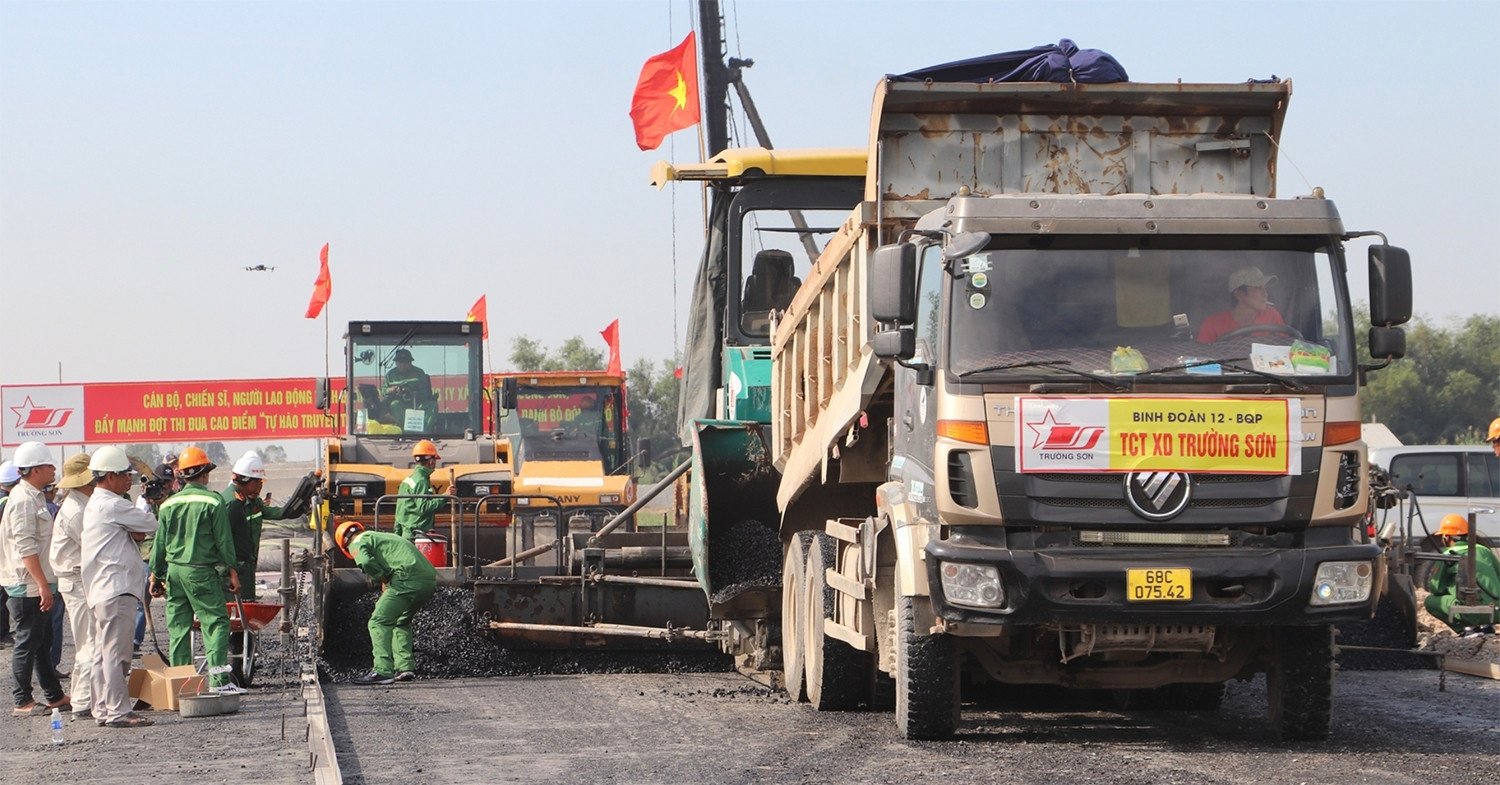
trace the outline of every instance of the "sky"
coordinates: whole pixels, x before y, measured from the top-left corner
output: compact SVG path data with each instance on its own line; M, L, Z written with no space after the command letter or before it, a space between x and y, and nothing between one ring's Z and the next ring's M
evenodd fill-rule
M656 191L647 182L655 160L698 160L696 135L681 131L655 152L636 149L627 111L642 61L682 40L696 2L27 2L3 0L0 9L0 297L0 384L320 375L327 356L323 321L303 318L324 242L331 245L333 362L337 373L342 325L354 319L461 319L478 296L487 295L493 357L503 369L512 337L523 334L553 346L577 334L604 348L597 332L619 317L625 361L668 358L680 344L703 225L697 188ZM1412 253L1418 313L1440 322L1500 310L1500 263L1493 234L1500 220L1500 70L1475 46L1500 25L1498 3L817 2L725 1L729 54L756 60L745 77L777 147L866 146L872 90L882 74L1066 39L1114 54L1136 82L1236 82L1275 75L1295 82L1282 142L1280 196L1324 188L1350 229L1379 229ZM1362 247L1352 254L1354 292L1364 292Z

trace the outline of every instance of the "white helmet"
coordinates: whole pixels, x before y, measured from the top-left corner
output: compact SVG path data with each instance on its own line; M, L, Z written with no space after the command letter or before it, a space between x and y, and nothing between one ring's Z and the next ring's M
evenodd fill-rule
M13 461L8 460L0 463L0 485L12 485L19 482L20 478L18 469Z
M129 471L132 467L129 458L123 450L115 446L103 446L91 457L88 468L92 472L100 473Z
M44 465L56 465L49 448L41 442L31 441L22 444L18 447L14 455L14 462L18 470L22 470Z
M243 454L234 464L232 470L233 474L242 477L253 479L266 479L266 473L263 460L257 452L250 450Z

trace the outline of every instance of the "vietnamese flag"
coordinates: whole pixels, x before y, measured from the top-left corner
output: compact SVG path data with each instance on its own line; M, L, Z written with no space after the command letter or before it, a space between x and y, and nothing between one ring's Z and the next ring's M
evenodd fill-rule
M610 350L610 356L606 373L615 374L622 374L622 366L619 341L619 320L615 319L601 333Z
M630 113L640 150L654 150L669 133L696 125L700 120L700 114L695 34L691 31L680 45L666 52L649 58L643 65L632 100Z
M315 282L314 290L305 314L306 318L312 319L317 318L328 301L331 295L331 277L328 264L329 244L325 243L320 252L320 271Z
M486 295L481 295L480 297L469 310L466 315L466 321L471 322L479 322L482 326L482 339L488 339L487 312L487 308Z

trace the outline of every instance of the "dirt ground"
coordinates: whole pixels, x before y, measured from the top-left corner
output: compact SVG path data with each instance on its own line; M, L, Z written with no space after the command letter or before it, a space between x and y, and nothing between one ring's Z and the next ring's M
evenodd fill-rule
M1328 742L1282 745L1268 740L1263 680L1233 685L1219 712L1124 711L1084 703L1057 710L1057 692L1040 691L1004 702L967 706L959 738L948 742L905 743L896 736L892 715L881 713L820 714L733 674L641 674L556 676L428 681L374 688L328 687L331 720L346 783L466 782L582 783L902 783L929 781L992 783L1070 782L1081 783L1493 783L1500 774L1500 683L1450 674L1442 692L1435 671L1339 673L1332 738Z

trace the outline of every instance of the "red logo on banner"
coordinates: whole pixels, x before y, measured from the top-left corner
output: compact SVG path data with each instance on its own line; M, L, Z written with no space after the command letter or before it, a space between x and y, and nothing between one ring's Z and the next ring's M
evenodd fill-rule
M1056 422L1051 411L1047 411L1039 422L1027 422L1026 426L1036 433L1036 438L1032 445L1032 449L1053 450L1069 450L1084 451L1093 449L1104 433L1105 428L1101 426L1081 426Z
M37 407L29 395L20 406L8 408L18 416L14 427L18 429L58 429L64 426L74 411L72 407L62 408Z

